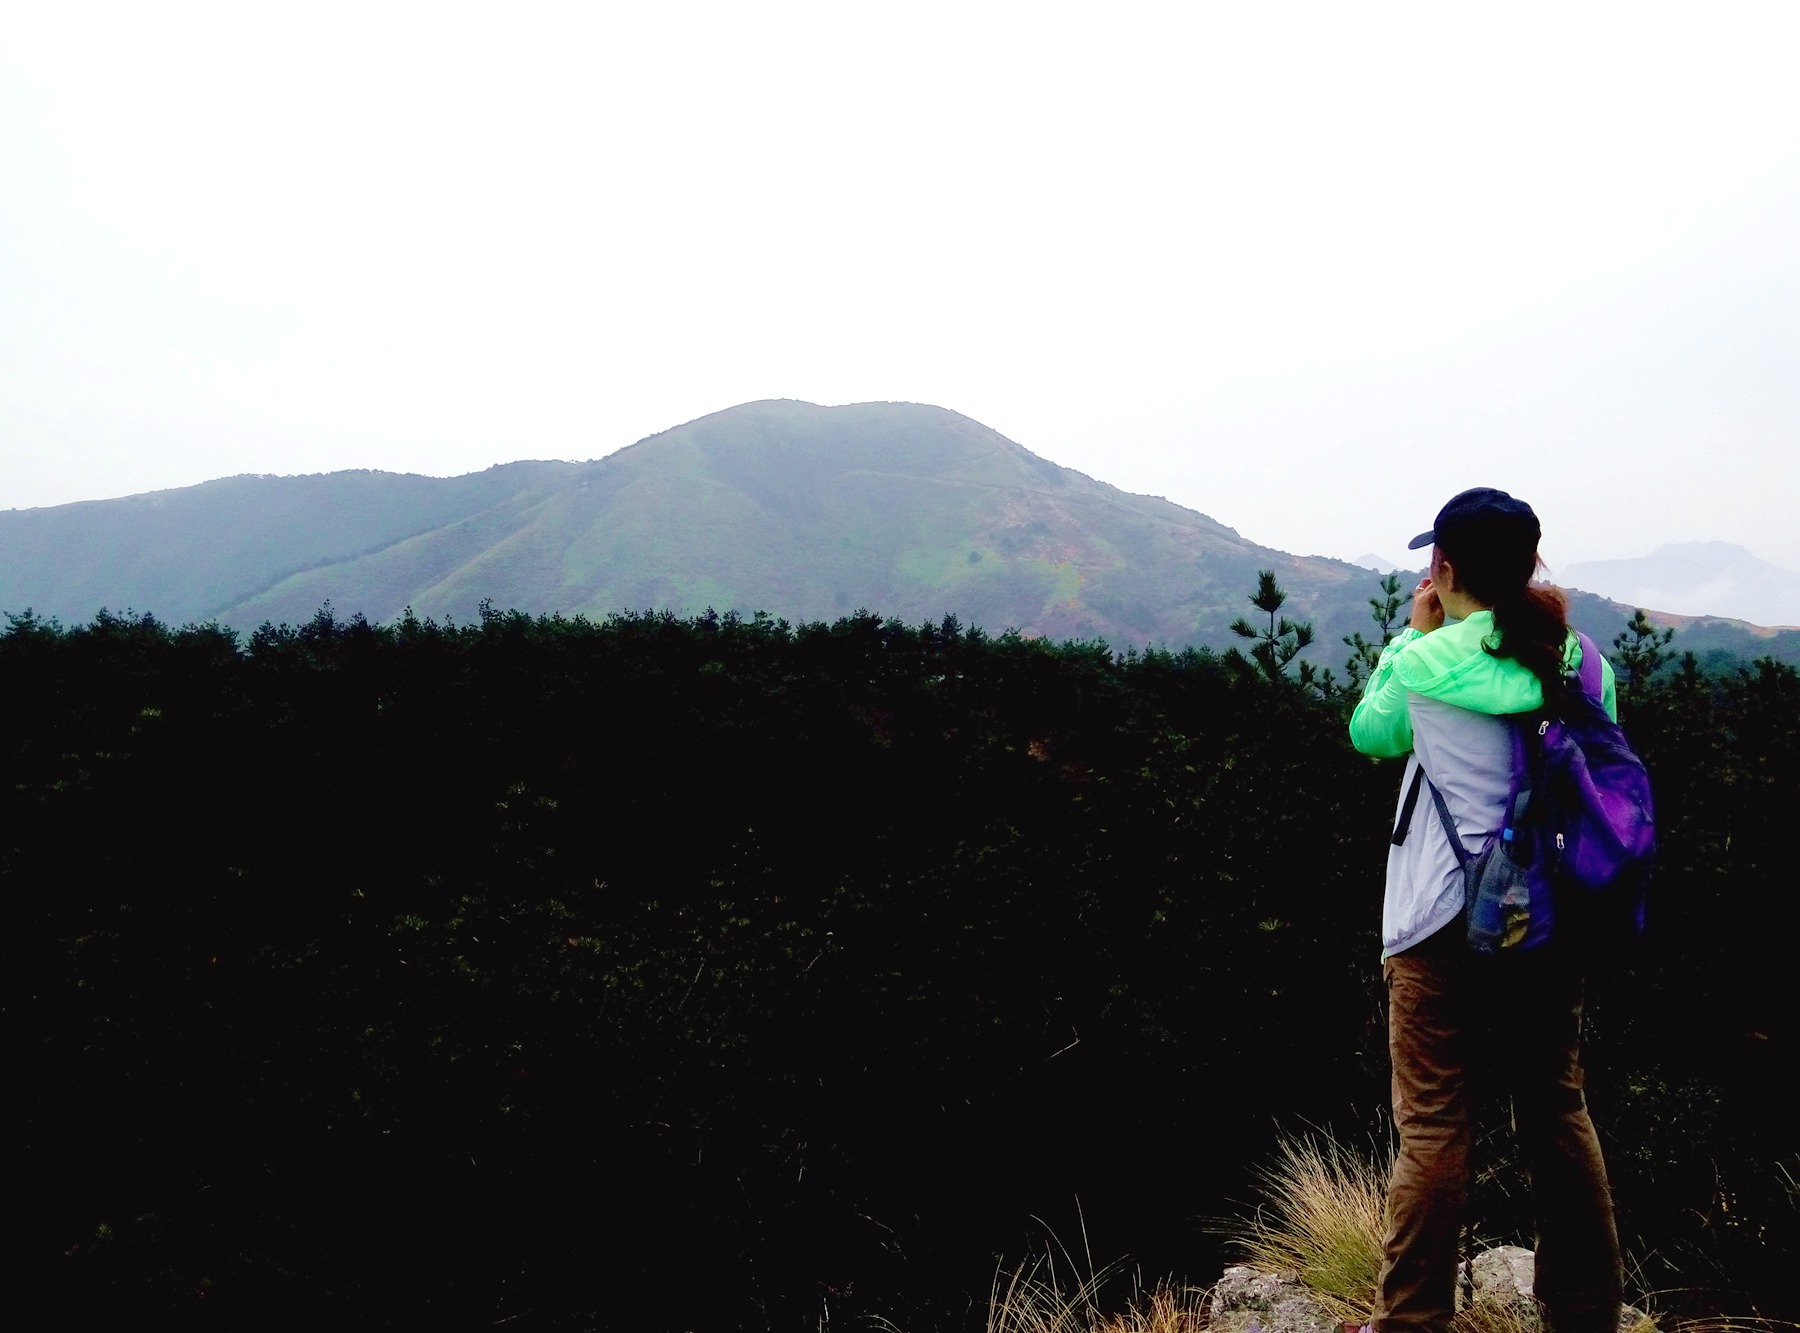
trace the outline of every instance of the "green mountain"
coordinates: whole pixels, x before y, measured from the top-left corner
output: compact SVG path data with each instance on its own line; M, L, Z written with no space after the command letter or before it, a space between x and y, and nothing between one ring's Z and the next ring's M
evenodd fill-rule
M794 401L762 401L714 413L589 463L518 462L451 479L356 471L304 477L239 476L174 491L0 514L0 609L84 621L102 607L147 611L173 623L213 618L236 629L309 619L322 604L384 622L403 613L470 619L484 598L501 608L598 616L621 610L763 610L792 620L833 619L861 607L915 622L955 614L966 624L1057 638L1101 638L1114 645L1224 645L1261 568L1273 569L1290 595L1289 613L1314 620L1321 643L1310 655L1336 666L1339 635L1364 626L1377 577L1353 564L1261 548L1215 520L1159 498L1132 495L1041 458L982 424L943 408L894 402L825 407ZM1577 616L1610 638L1630 611L1584 597Z

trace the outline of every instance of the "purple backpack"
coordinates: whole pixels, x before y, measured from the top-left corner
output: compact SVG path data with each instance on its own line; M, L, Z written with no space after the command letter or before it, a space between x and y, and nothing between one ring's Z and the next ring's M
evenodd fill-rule
M1602 706L1601 652L1586 635L1578 634L1583 656L1579 673L1571 676L1560 706L1513 717L1513 778L1502 826L1474 856L1465 851L1441 794L1432 786L1433 800L1465 875L1465 916L1471 948L1482 953L1535 948L1552 940L1588 943L1641 935L1645 926L1645 897L1654 848L1653 808L1647 770Z

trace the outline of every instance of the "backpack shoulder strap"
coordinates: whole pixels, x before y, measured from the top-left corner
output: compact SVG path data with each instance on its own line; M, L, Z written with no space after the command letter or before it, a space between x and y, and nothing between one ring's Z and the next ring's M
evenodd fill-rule
M1512 753L1512 776L1503 816L1504 823L1509 828L1518 817L1524 803L1524 794L1528 789L1528 771L1530 763L1530 753L1525 733L1528 727L1534 730L1538 714L1506 716ZM1403 814L1409 817L1420 779L1430 789L1434 804L1450 845L1460 865L1466 870L1476 857L1465 849L1443 795L1424 773L1421 765ZM1396 829L1396 846L1402 839L1401 831Z
M1390 841L1393 846L1403 845L1409 832L1412 818L1417 802L1424 773L1422 766L1415 763L1414 775L1396 822Z
M1473 858L1464 847L1444 798L1435 785L1425 778L1425 783L1430 789L1434 804L1451 846L1460 866L1466 868Z

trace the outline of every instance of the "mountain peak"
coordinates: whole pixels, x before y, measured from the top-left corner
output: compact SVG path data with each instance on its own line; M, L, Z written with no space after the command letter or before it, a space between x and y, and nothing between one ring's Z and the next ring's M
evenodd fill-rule
M1561 571L1562 582L1636 606L1687 616L1724 616L1764 626L1800 625L1800 575L1764 561L1742 546L1722 541L1695 541L1664 544L1646 557L1577 563Z

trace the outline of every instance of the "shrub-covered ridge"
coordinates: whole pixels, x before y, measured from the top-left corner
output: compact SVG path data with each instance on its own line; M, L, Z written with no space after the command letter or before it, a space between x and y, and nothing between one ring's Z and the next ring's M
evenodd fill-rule
M821 1313L954 1321L1036 1215L1057 1222L1081 1199L1097 1254L1130 1253L1151 1273L1218 1270L1200 1221L1249 1191L1244 1165L1265 1155L1277 1119L1366 1127L1386 1098L1375 923L1396 772L1349 751L1338 705L1199 653L1138 655L854 615L830 625L644 614L595 623L489 612L476 624L341 621L326 612L250 636L109 615L74 630L20 617L0 640L0 683L21 706L4 739L0 854L25 1134L17 1207L42 1290L71 1318L160 1309L215 1323L817 1327ZM1689 670L1645 689L1628 722L1653 761L1664 820L1663 942L1596 987L1590 1085L1639 1252L1729 1284L1782 1241L1781 1120L1765 1100L1790 1036L1774 980L1795 910L1773 879L1775 836L1793 786L1800 685L1772 663L1720 681Z

